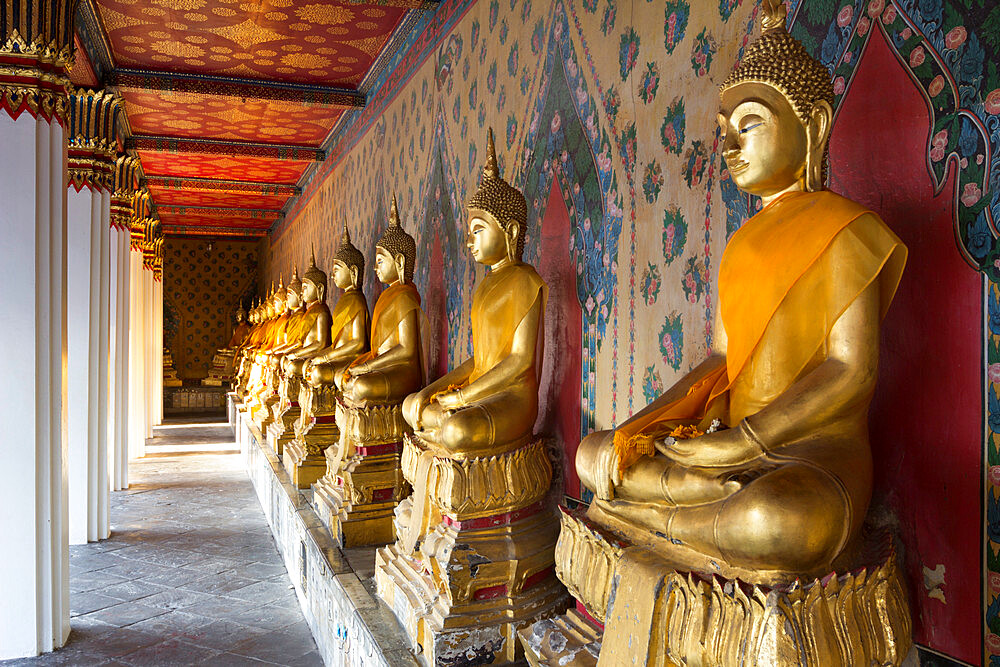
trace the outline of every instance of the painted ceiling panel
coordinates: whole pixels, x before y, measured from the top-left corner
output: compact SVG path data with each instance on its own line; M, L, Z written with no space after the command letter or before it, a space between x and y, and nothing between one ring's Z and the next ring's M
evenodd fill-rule
M239 194L231 193L182 190L150 187L150 191L157 206L168 205L193 206L215 206L235 208L267 209L280 210L288 198L288 195L260 195L243 193Z
M260 0L253 3L239 0L97 0L98 10L108 33L118 66L161 71L181 71L259 79L355 86L361 81L405 14L407 9L322 0L299 2L292 0Z
M258 219L246 217L224 217L213 214L195 213L187 213L183 214L158 211L159 218L164 227L179 225L192 226L227 226L257 229L268 229L274 220L268 219Z
M75 55L74 63L70 70L69 74L70 80L74 86L85 88L98 88L100 84L95 73L86 51L81 42L79 36L74 35Z
M297 102L274 100L243 100L233 97L174 92L142 92L125 89L126 110L132 131L138 134L209 139L234 140L303 145L320 145L343 110L337 108L317 107Z
M138 154L146 176L158 175L216 179L224 179L285 184L295 184L310 162L239 156L204 155L193 153L167 153L139 150Z

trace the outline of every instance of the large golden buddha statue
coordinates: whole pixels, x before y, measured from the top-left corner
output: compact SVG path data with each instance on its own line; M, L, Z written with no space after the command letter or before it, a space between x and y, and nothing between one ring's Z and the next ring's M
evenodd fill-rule
M564 608L567 596L552 572L557 520L549 494L552 470L543 439L532 436L538 409L538 380L541 364L547 287L533 267L521 261L527 227L527 207L523 195L499 176L492 131L488 132L487 159L478 190L468 202L468 246L474 259L490 269L474 292L472 304L473 357L404 402L404 416L415 432L406 436L402 460L403 472L414 491L396 510L396 543L376 552L376 581L379 594L399 616L415 648L420 648L428 664L452 664L458 656L477 655L477 664L505 663L519 658L515 630Z
M269 313L273 313L273 318L266 336L256 351L251 372L251 381L248 391L250 398L248 405L251 417L261 431L265 431L272 418L268 401L276 396L277 384L277 359L272 353L286 344L290 325L296 321L300 304L298 290L288 290L283 284L283 280L279 276L279 283L269 302L271 306Z
M655 401L614 430L594 433L582 441L575 462L582 483L596 495L584 517L565 513L557 557L560 578L605 627L600 665L627 651L637 664L789 665L810 664L900 664L910 646L910 626L903 585L892 555L872 551L861 533L872 490L872 459L868 438L868 409L877 377L880 323L894 295L906 258L906 249L875 213L823 188L834 96L829 71L785 31L785 7L779 0L764 0L763 33L721 87L719 122L724 160L738 188L761 198L764 207L732 236L720 261L718 310L712 354ZM523 637L538 662L545 653L543 634ZM755 586L740 597L738 580ZM705 619L718 619L714 631Z

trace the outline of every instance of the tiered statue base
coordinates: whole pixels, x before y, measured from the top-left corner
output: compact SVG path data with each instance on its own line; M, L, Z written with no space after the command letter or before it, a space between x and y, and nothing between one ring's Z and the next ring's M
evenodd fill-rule
M234 351L230 350L220 350L214 355L210 369L207 377L201 380L202 386L207 386L220 387L231 382L235 361Z
M325 449L326 473L313 487L314 504L320 517L343 547L380 545L394 540L394 511L401 500L409 494L410 488L399 468L404 435L411 431L402 416L401 404L364 406L357 405L340 396L337 408L337 421L341 428L341 440L336 446Z
M294 426L300 416L300 410L297 398L299 390L299 378L281 375L277 393L278 401L271 406L272 422L267 426L266 437L268 445L280 456L284 456L288 445L294 438Z
M324 451L337 443L340 438L340 432L336 422L336 389L331 386L312 387L300 382L298 390L298 416L291 427L292 439L285 445L282 457L283 464L298 489L308 489L324 475L327 466Z
M555 576L553 561L558 522L549 500L552 470L543 441L535 440L515 450L489 458L458 459L432 454L418 434L405 439L402 463L404 474L414 487L414 493L400 504L397 543L377 550L375 579L379 596L393 609L410 638L414 650L421 651L428 665L503 664L520 659L522 651L515 636L518 630L564 610L571 600ZM425 531L417 540L410 530Z
M529 663L535 666L581 666L631 664L642 665L744 667L816 665L901 666L911 648L911 624L903 577L891 549L885 549L871 560L876 565L840 575L832 573L821 579L774 588L731 579L676 571L663 557L646 548L627 545L580 514L563 509L556 558L558 575L581 605L562 616L542 621L518 633Z

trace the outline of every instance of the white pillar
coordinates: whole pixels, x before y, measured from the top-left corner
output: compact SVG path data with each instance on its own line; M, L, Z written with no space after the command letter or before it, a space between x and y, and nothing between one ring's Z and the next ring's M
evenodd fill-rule
M151 356L153 362L152 383L153 402L152 407L153 416L152 425L160 425L163 421L163 290L162 280L156 278L155 273L152 282L153 296L152 305L153 334L151 338L152 347Z
M128 431L129 333L129 314L130 235L127 228L115 227L110 230L111 279L110 294L111 299L110 326L110 382L109 397L111 416L109 420L109 471L112 489L121 490L128 487Z
M129 254L130 277L129 304L130 308L129 345L128 421L129 419L128 458L132 459L145 456L146 418L145 372L147 367L145 353L145 322L143 305L145 292L141 252L133 249Z
M68 552L65 419L66 383L66 140L62 125L23 112L15 122L6 112L0 112L0 145L4 156L0 163L0 233L5 241L0 246L0 261L5 277L5 288L0 292L5 319L0 331L0 345L6 352L0 356L0 402L7 416L3 424L4 459L0 472L3 501L0 505L0 532L3 542L3 570L0 582L0 659L30 656L62 646L69 634L69 569Z
M101 196L98 243L100 255L100 264L98 294L99 299L98 320L97 371L98 381L97 408L98 423L97 430L97 509L94 523L95 527L94 539L107 539L110 535L110 494L109 449L113 444L109 436L109 425L111 421L110 384L110 278L110 190L102 189Z

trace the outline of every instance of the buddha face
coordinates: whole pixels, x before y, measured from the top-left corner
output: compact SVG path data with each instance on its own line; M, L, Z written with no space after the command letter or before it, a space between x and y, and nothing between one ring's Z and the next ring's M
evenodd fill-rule
M357 287L357 268L349 266L340 260L334 260L332 267L332 278L335 285L342 290L346 290Z
M490 215L478 211L470 213L469 224L469 234L467 245L474 259L479 263L492 266L508 258L509 240L511 244L517 239L508 239L508 232ZM516 229L516 225L511 225L512 229Z
M284 313L287 306L287 293L285 294L276 293L272 301L272 306L276 314L280 314Z
M298 308L301 302L300 292L294 289L287 289L286 302L287 308L291 310Z
M311 304L317 301L321 298L320 292L318 286L309 279L307 278L302 280L302 299L306 304Z
M768 198L787 190L804 179L809 143L809 129L800 119L782 93L768 85L747 81L726 90L721 94L721 105L718 120L723 137L723 155L734 182L742 191Z
M384 283L391 284L400 280L402 273L400 264L403 262L403 256L399 253L398 260L394 259L388 251L380 246L377 246L374 270L379 280Z

